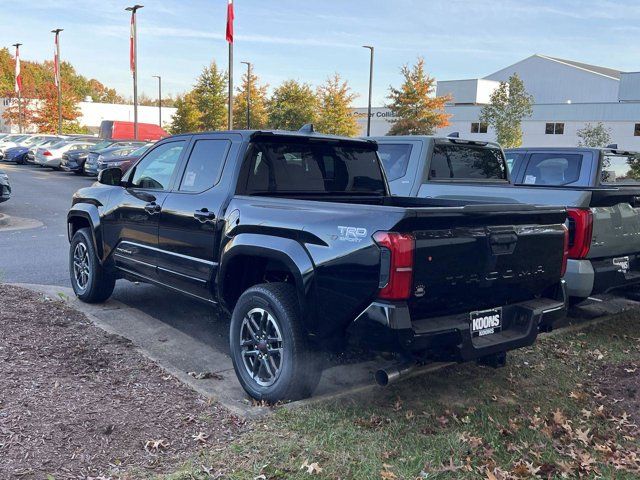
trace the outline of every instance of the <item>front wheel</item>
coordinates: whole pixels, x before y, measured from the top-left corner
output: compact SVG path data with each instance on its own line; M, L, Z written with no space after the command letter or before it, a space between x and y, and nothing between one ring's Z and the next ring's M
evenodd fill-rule
M69 267L72 287L77 297L84 302L89 303L98 303L103 302L111 296L115 286L115 277L105 270L99 261L93 245L91 234L88 228L82 228L75 233L71 241L69 259Z
M242 386L251 397L273 403L280 401L296 400L310 396L318 384L322 371L319 355L314 351L303 328L295 289L292 285L284 283L258 284L245 291L238 301L233 311L230 328L230 348L235 372Z

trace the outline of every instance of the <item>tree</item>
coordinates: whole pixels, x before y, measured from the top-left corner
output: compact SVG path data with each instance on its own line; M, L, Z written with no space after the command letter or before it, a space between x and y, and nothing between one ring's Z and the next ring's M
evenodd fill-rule
M355 117L351 114L350 107L357 94L352 92L346 81L342 81L341 77L336 73L333 77L329 77L324 84L318 88L317 93L319 105L319 113L316 125L319 132L330 134L348 136L353 136L357 135L359 131L359 127Z
M577 136L579 137L578 146L581 147L591 147L595 148L602 147L606 147L610 142L610 136L611 130L605 127L602 122L599 122L593 126L591 123L587 123L584 128L577 130Z
M190 92L182 96L178 96L175 101L176 111L173 117L172 123L170 127L170 132L173 134L185 133L198 131L201 125L200 118L200 113L197 108L193 92Z
M40 133L58 133L58 101L57 88L54 84L50 83L45 85L43 94L38 102L34 112L32 122ZM79 127L77 120L81 113L77 105L78 99L71 90L70 87L62 83L62 102L61 106L62 116L62 129L63 133L74 133Z
M246 72L243 76L241 86L237 88L237 92L234 98L233 112L234 120L234 128L239 129L247 129L246 113L247 109L247 89L249 89L250 99L250 127L253 129L262 129L268 127L267 96L267 85L260 85L258 77L252 72L250 78Z
M205 67L199 77L193 92L193 98L197 109L200 113L199 122L199 130L220 130L226 128L228 124L227 119L227 74L218 69L217 65L214 60L209 67Z
M269 124L271 128L287 130L297 130L307 123L311 123L315 122L318 103L317 98L309 84L304 83L302 84L294 80L289 80L282 83L279 87L274 90L272 97L268 105Z
M436 129L447 126L450 115L444 112L444 106L451 98L447 96L439 97L434 96L435 86L435 79L429 76L425 71L423 58L419 57L415 65L410 68L406 65L401 68L401 72L404 78L404 82L398 90L390 85L388 98L390 102L387 106L395 117L391 119L392 126L388 135L433 135Z
M506 82L501 82L491 95L489 104L482 107L480 118L480 122L486 122L495 129L498 143L505 147L519 147L522 143L522 132L521 125L522 119L532 114L533 97L527 93L523 82L515 72Z

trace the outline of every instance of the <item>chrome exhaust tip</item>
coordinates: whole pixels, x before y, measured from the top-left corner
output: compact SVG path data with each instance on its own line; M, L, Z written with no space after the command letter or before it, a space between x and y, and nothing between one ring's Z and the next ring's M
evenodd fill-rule
M414 369L416 365L413 363L405 363L403 364L399 364L377 370L374 375L375 380L378 385L384 387L397 380Z

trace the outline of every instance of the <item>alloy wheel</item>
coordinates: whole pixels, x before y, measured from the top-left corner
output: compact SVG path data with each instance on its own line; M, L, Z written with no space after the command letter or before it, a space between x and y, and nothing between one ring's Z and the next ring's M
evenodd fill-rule
M87 246L82 242L78 242L74 248L73 261L73 268L76 285L82 290L86 289L89 283L90 271L89 259Z
M274 384L282 371L283 363L283 339L277 319L263 308L254 308L245 315L240 330L240 344L243 364L247 372L256 383L261 386L270 386Z

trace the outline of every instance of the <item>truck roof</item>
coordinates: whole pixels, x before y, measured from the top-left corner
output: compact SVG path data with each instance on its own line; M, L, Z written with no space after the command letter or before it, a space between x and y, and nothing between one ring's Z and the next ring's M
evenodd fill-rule
M539 151L548 151L550 150L564 152L598 152L607 150L608 151L615 151L610 148L579 147L519 147L515 148L505 148L504 151L507 152Z
M399 135L395 136L379 136L365 137L375 141L387 141L391 142L396 141L437 141L442 142L447 141L451 143L468 144L472 144L500 148L499 143L484 140L460 138L455 137L431 135Z
M268 136L289 137L323 139L346 142L360 143L364 145L371 146L376 143L372 139L331 135L315 132L303 131L269 130L234 130L214 131L196 132L173 135L165 138L173 138L185 136L223 135L232 134L240 135L244 141L249 141L258 136Z

